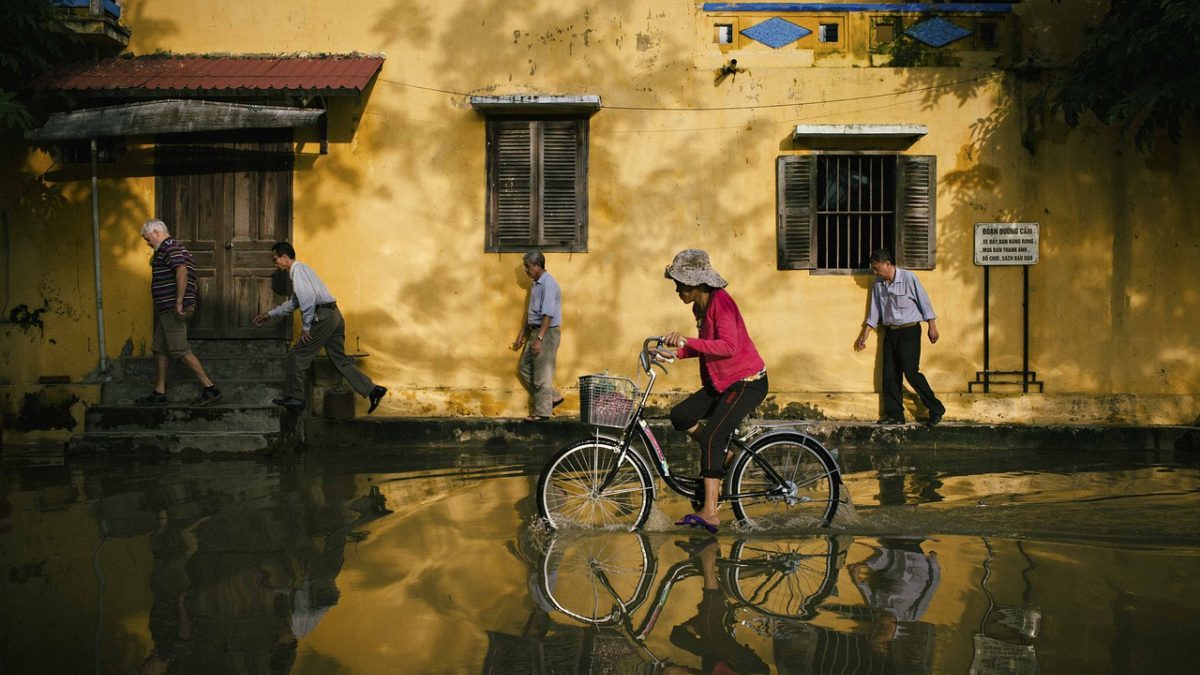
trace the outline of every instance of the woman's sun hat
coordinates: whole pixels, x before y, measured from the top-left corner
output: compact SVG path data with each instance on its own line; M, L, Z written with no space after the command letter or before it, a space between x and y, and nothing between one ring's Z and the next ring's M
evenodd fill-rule
M707 252L699 249L687 249L677 253L672 262L665 270L664 277L669 278L688 286L706 285L713 288L723 288L727 286L728 282L718 274L712 266Z

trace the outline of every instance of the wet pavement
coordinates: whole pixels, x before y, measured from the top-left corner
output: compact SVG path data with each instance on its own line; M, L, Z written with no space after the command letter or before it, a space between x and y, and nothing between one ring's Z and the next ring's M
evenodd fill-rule
M388 452L314 451L280 459L137 462L25 457L0 464L0 637L3 673L494 673L665 672L900 673L1168 673L1200 670L1192 639L1200 626L1200 459L1190 452L1019 450L995 448L856 451L842 454L853 508L843 508L830 529L745 532L729 524L712 540L670 525L689 505L664 490L643 533L549 533L534 522L534 483L549 450L462 445ZM692 461L688 452L673 451L683 465Z

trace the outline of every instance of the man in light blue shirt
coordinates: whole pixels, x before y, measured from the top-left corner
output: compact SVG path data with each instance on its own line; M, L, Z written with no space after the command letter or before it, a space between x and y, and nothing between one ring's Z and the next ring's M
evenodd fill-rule
M939 338L935 314L928 296L918 279L911 271L896 267L888 250L880 249L873 253L869 265L878 278L872 286L868 314L855 344L856 352L865 349L869 331L879 328L883 331L883 361L882 392L884 416L879 423L892 424L904 424L904 412L902 400L902 378L907 380L929 412L927 423L932 426L940 422L945 413L945 407L935 395L926 378L920 371L921 334L920 322L928 322L928 338L933 345Z
M335 299L322 281L311 268L295 259L296 253L293 246L287 242L277 242L272 248L273 261L278 269L287 271L291 280L292 296L286 301L253 319L255 325L260 326L270 320L286 317L299 308L302 319L302 334L289 351L285 363L285 378L283 398L272 400L278 405L291 409L303 409L305 404L304 376L315 357L323 347L329 360L357 393L369 400L368 415L377 408L387 389L372 382L344 353L345 324Z
M520 363L520 373L523 383L530 391L533 397L533 412L526 421L543 421L549 419L553 409L563 402L563 396L553 387L562 318L562 305L561 290L555 279L546 271L544 254L536 249L523 255L523 264L526 273L533 281L523 327L512 347L515 351L524 348Z

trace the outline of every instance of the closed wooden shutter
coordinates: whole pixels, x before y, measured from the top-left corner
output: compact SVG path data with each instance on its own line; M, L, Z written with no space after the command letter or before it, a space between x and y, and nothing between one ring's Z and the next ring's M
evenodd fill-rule
M897 189L898 216L896 265L910 269L933 269L935 265L936 241L936 156L901 156L899 159Z
M586 251L587 201L587 119L520 120L510 119L495 119L488 122L488 172L489 186L487 252L524 251L534 247L549 251Z
M489 125L491 133L489 159L493 160L490 170L493 186L491 194L492 218L489 248L496 250L510 250L528 247L534 238L535 213L534 208L534 153L535 123L527 121L499 121Z
M816 157L791 155L777 157L777 264L779 269L814 269L816 265Z
M581 223L580 206L581 185L586 189L581 164L579 123L574 121L543 122L542 147L542 168L541 211L542 221L541 244L550 247L571 247L579 240Z

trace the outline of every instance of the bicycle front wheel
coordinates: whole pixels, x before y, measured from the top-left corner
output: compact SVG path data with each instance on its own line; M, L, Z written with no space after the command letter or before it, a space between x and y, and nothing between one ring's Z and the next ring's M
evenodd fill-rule
M838 505L841 487L835 462L823 447L799 433L763 437L741 454L732 471L730 485L735 496L732 502L734 516L755 528L780 527L824 527L831 521ZM781 481L766 470L763 464L769 464Z
M561 450L552 457L539 478L537 491L538 513L554 530L570 527L633 531L645 523L654 497L654 483L645 461L631 449L621 457L619 444L611 439L597 438L580 441ZM612 480L603 485L611 473Z
M649 543L642 533L604 532L551 537L540 560L539 592L558 611L581 622L599 625L613 622L622 615L627 615L643 602L656 571L656 562L651 552Z

